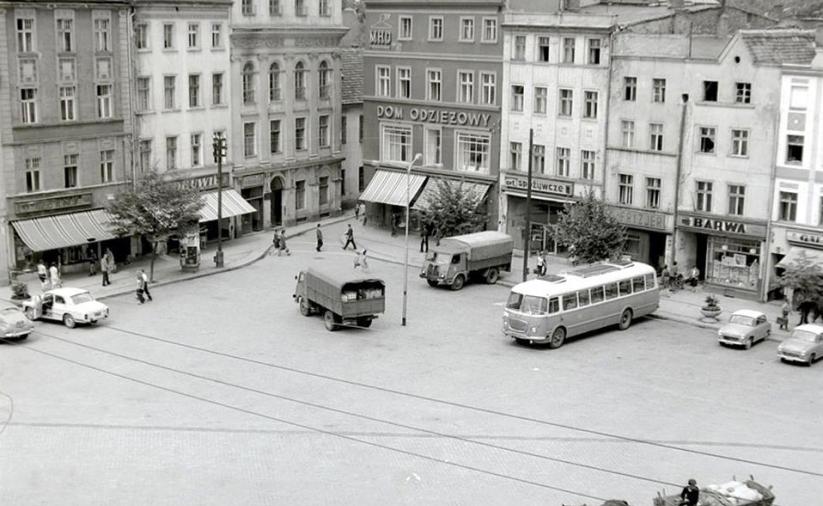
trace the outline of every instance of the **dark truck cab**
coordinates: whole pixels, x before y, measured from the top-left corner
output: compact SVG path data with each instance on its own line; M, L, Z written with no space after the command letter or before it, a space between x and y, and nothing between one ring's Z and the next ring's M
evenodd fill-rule
M513 239L505 233L494 231L483 231L475 233L443 238L438 246L434 247L427 255L420 274L432 287L445 285L459 291L470 278L479 277L489 284L497 283L501 271L510 271L513 248Z
M299 305L300 313L307 317L318 312L323 315L325 327L331 332L344 326L369 328L373 319L385 311L385 283L381 280L373 278L358 278L333 272L322 271L312 267L300 272L295 278L297 282L293 298Z

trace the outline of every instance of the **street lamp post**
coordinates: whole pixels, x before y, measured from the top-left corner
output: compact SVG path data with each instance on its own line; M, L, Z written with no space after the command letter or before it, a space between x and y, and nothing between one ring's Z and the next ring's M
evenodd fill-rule
M217 179L218 188L217 219L218 239L217 246L217 250L214 257L214 261L217 268L222 268L224 265L224 258L222 248L222 161L226 154L226 140L220 132L216 132L213 137L213 150L214 158L218 168Z
M408 243L409 237L409 226L410 204L410 179L412 167L422 156L420 153L417 153L408 165L406 172L406 203L405 226L405 249L404 272L403 297L402 308L402 320L401 325L406 327L407 301L409 247Z

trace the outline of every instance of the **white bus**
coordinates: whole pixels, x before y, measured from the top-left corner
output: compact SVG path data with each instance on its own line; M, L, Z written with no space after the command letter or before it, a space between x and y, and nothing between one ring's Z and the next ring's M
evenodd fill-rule
M659 304L659 292L655 270L649 265L637 262L591 264L559 275L552 275L520 283L513 288L508 299L503 317L503 331L505 335L519 341L531 343L548 343L550 348L557 348L563 345L566 338L612 325L618 325L621 330L628 329L633 319L647 315L655 311Z

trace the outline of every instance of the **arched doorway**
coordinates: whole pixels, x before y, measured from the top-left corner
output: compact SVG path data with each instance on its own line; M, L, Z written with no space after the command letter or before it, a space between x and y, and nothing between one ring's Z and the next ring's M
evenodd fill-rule
M272 226L281 226L283 219L282 213L283 205L283 181L281 177L274 177L271 181L271 222Z

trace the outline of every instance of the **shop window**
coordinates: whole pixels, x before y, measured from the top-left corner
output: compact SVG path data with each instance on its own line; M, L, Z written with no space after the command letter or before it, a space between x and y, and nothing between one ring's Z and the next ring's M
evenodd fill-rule
M629 101L636 101L637 79L636 77L624 77L624 100Z
M786 164L802 164L803 160L804 142L804 136L800 135L787 135L787 149Z
M457 155L456 168L458 170L488 174L490 169L491 149L491 139L490 134L484 134L472 132L456 132Z
M425 128L425 150L426 156L425 161L426 165L434 166L438 166L442 164L442 160L441 156L442 150L442 131L438 128Z
M723 238L711 235L708 242L706 273L706 280L711 283L756 291L758 289L760 278L760 243L755 241L736 240Z
M706 212L712 212L712 191L713 185L711 182L703 181L696 181L696 200L695 204L696 210Z
M718 102L718 81L703 81L703 100L707 102Z
M382 159L388 161L406 162L410 161L412 131L411 127L387 125L383 126L382 145Z
M798 193L781 191L780 196L779 214L778 219L784 221L795 221L796 219L797 206L798 202Z

